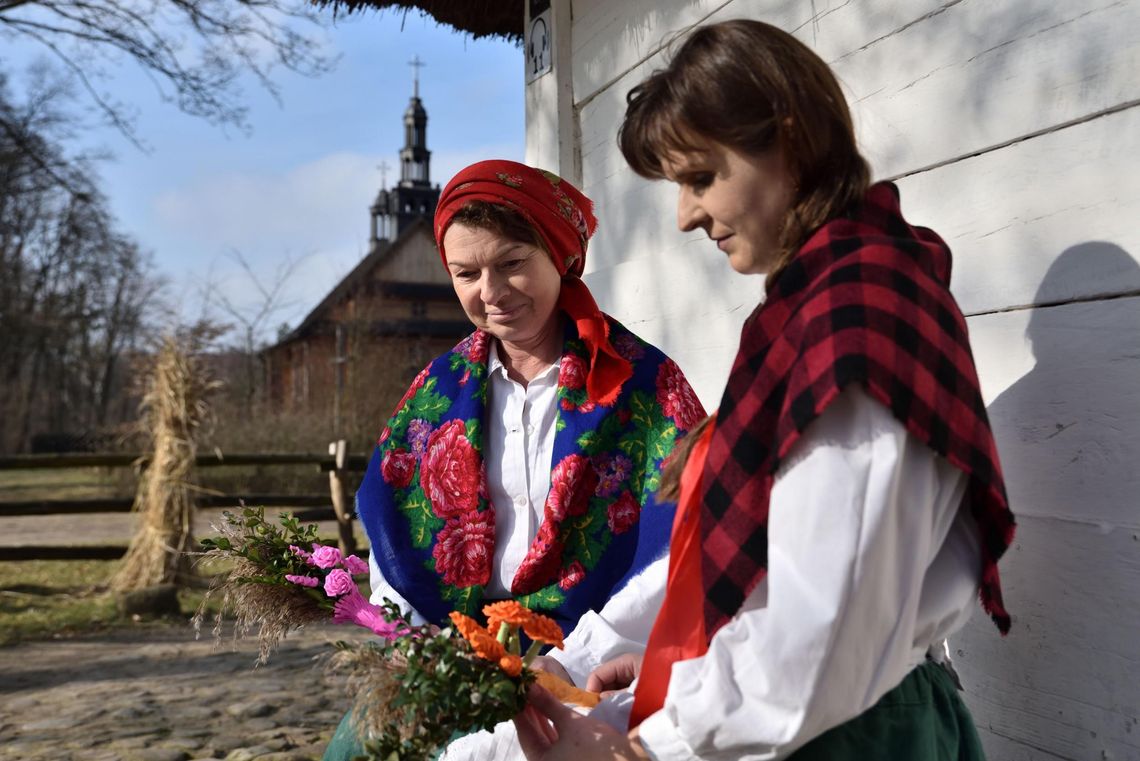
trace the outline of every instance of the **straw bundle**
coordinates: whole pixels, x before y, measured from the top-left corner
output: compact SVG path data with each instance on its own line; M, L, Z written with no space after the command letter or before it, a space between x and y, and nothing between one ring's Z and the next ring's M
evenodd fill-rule
M154 444L148 467L140 474L133 510L141 514L140 524L130 544L122 565L111 582L112 590L125 592L163 583L178 583L187 577L189 570L186 553L192 546L193 490L193 474L196 452L196 436L208 412L207 397L218 384L208 379L206 372L183 341L167 336L157 354L142 403L142 423Z

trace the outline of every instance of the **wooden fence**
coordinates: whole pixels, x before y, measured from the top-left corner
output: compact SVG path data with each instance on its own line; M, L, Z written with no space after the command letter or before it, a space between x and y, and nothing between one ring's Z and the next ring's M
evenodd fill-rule
M351 496L348 492L347 474L366 470L368 459L366 455L348 454L345 440L330 443L328 453L220 453L198 454L195 467L204 468L247 466L317 466L321 472L328 472L329 492L317 494L201 494L195 499L197 509L237 508L244 504L272 508L296 508L293 513L303 521L336 520L339 546L345 552L356 552ZM149 462L143 455L100 453L67 453L63 454L0 456L0 471L87 468L146 468ZM0 502L0 519L17 516L41 516L67 514L82 515L131 512L134 497L103 497L84 499L44 499ZM21 545L0 548L0 561L58 559L68 560L91 559L117 559L126 553L126 545Z

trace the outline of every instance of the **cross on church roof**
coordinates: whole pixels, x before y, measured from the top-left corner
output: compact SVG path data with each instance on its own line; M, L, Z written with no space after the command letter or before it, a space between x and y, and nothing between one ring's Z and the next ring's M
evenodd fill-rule
M417 55L407 64L413 68L414 76L414 97L418 97L419 68L426 66L426 63L421 61Z
M381 189L386 188L386 178L387 172L391 167L387 162L382 160L380 164L376 167L380 170L381 176Z

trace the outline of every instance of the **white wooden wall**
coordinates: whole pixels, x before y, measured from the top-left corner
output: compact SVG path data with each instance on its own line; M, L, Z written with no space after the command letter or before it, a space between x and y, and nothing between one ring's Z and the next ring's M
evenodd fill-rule
M735 275L701 233L676 232L673 188L637 178L625 165L615 141L628 90L667 59L663 45L691 25L737 17L759 18L793 32L832 65L849 93L864 150L877 177L897 179L908 219L938 229L956 251L953 291L966 315L1019 526L1017 540L1001 567L1015 629L1003 640L980 612L952 644L989 757L998 759L1140 760L1140 284L1140 0L624 0L555 0L555 72L527 86L528 159L576 181L597 204L601 227L591 247L587 279L601 306L676 358L711 409L719 398L743 320L762 295L761 281Z

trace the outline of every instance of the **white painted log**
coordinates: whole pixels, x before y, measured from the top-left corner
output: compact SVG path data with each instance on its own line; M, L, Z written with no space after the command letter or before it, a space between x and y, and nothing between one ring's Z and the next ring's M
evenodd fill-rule
M896 176L967 155L1140 100L1140 49L1135 42L1135 30L1140 27L1140 3L1108 0L1079 4L1040 0L998 4L982 0L896 4L791 2L774 5L769 0L734 0L708 13L710 3L663 4L651 13L639 4L586 4L584 16L575 20L574 99L581 110L583 156L597 140L588 135L597 129L614 133L613 103L593 115L589 111L595 99L623 100L629 89L668 60L661 44L689 25L741 17L761 19L794 33L830 63L848 92L862 144L878 176Z
M1120 299L986 315L969 319L971 337L1005 474L1011 504L1019 523L1016 543L1001 564L1006 600L1015 622L1010 636L1003 640L980 612L951 645L991 759L1140 759L1140 636L1140 471L1140 297Z
M929 225L947 240L955 256L952 290L966 313L1140 291L1140 225L1140 108L1133 108L900 180L904 212L912 223ZM1116 246L1126 256L1097 256L1096 249Z

